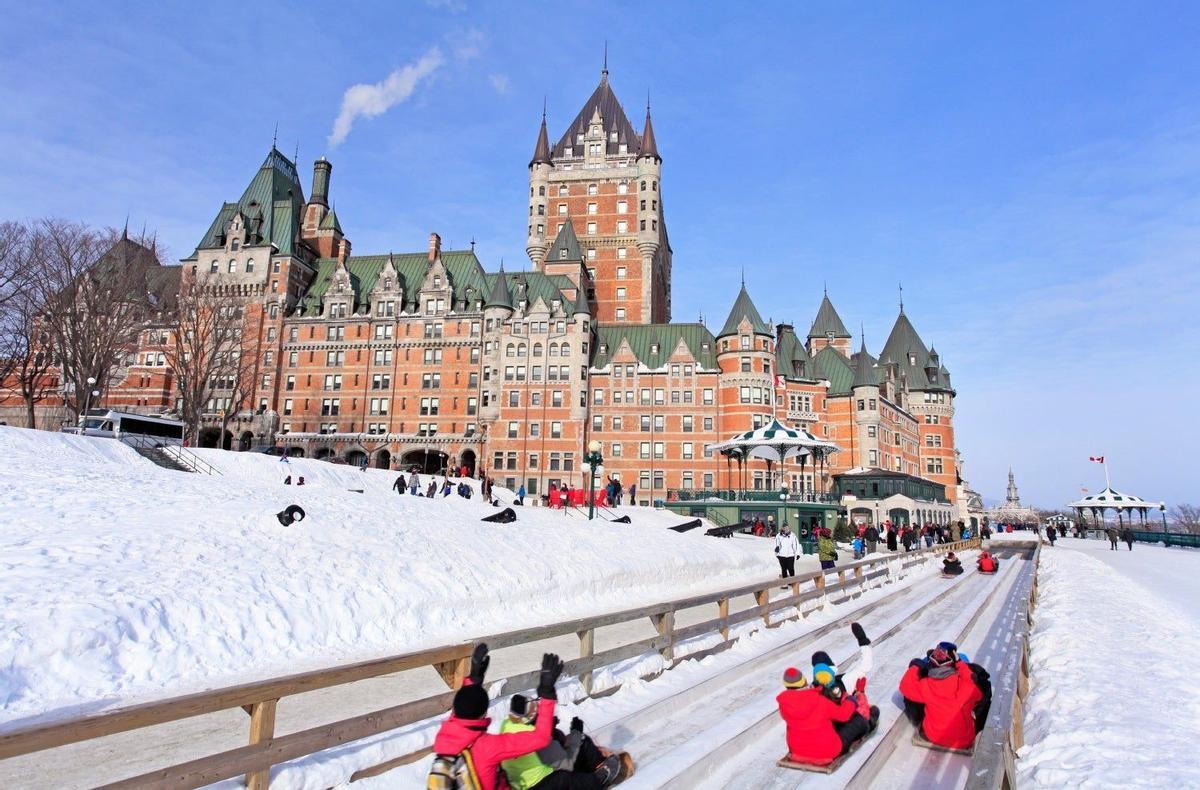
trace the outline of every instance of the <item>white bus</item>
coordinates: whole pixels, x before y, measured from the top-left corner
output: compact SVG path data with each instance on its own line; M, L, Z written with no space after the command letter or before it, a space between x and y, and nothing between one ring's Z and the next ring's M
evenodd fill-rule
M183 444L185 427L182 421L167 418L127 413L103 409L92 409L84 416L78 428L65 428L64 431L89 436L113 438L135 447L148 447L179 446Z

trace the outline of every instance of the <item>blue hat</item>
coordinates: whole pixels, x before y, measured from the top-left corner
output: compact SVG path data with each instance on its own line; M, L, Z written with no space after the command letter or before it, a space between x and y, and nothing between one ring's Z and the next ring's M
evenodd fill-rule
M814 684L824 686L830 686L834 684L836 680L836 673L833 667L828 664L822 663L813 666L813 680Z

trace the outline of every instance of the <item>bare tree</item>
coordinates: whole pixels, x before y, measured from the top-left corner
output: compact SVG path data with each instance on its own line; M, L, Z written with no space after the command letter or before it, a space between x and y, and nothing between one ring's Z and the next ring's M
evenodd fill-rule
M0 226L0 324L4 320L12 300L19 297L24 288L24 279L26 275L30 245L30 232L26 225L16 222L2 222Z
M45 325L61 371L65 405L79 415L92 389L103 393L120 380L144 323L155 310L147 288L147 269L158 264L156 251L149 245L107 232L99 232L82 224L50 219L37 222L37 232L45 246Z
M230 385L230 405L224 412L221 423L221 436L223 440L229 424L240 411L254 408L253 398L257 388L255 377L257 362L254 354L248 353L239 345L236 353L229 355L225 362L225 374Z
M201 423L215 392L235 382L241 364L240 355L244 306L229 296L215 296L194 279L194 275L184 275L180 287L177 307L173 313L175 321L166 355L168 365L173 372L180 401L179 411L193 445L198 444Z
M1176 530L1193 534L1200 533L1200 506L1186 503L1181 503L1171 507L1169 512L1172 525Z
M0 229L1 244L8 247L3 253L15 271L5 282L12 290L3 301L0 316L0 379L21 398L25 408L28 427L36 428L36 406L57 391L57 378L53 373L53 349L44 317L43 301L47 274L44 239L38 231L31 232L23 226L8 223Z

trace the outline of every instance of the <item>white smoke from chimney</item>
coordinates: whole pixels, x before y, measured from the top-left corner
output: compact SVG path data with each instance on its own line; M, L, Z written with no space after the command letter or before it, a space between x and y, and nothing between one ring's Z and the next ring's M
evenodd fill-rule
M336 147L346 139L356 119L376 117L394 106L407 100L422 81L444 65L445 59L439 47L433 47L417 61L395 70L380 82L372 84L361 83L353 85L345 91L340 110L328 140L330 148Z

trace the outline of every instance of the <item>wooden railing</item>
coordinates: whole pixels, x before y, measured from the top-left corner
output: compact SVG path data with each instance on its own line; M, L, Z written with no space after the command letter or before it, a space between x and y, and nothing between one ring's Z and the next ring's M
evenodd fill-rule
M820 609L830 593L850 589L924 561L943 552L978 547L978 538L905 553L880 554L833 569L802 574L783 580L774 577L756 583L639 608L488 636L457 644L185 695L0 733L0 760L225 710L243 708L250 717L248 745L212 754L114 783L105 787L198 787L242 775L251 789L267 788L271 766L435 717L449 710L453 694L465 678L474 644L482 640L493 650L574 634L578 637L579 657L566 661L563 677L577 677L585 695L593 694L593 674L599 669L652 651L661 654L664 667L727 649L740 637L731 630L741 624L761 620L761 627L772 627L807 615L803 604L816 600ZM277 703L286 697L423 667L434 667L449 691L286 735L274 735ZM602 627L637 621L648 617L655 628L655 636L596 652L595 631ZM715 603L718 616L692 625L676 628L676 613ZM352 780L371 776L428 755L427 747L353 774ZM536 670L504 679L505 694L535 688L538 675ZM700 636L720 633L721 642L702 651L676 654L682 642ZM731 612L730 600L753 595L754 605ZM783 585L789 593L773 600L769 596Z

